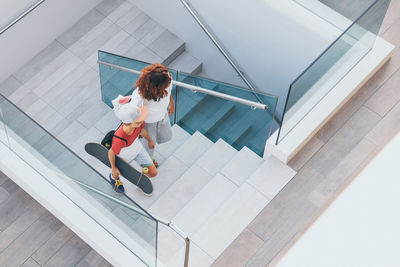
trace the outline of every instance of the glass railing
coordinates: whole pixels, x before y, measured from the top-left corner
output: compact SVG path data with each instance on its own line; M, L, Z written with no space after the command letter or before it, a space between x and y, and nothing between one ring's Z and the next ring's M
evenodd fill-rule
M134 73L121 70L113 68L99 64L99 68L101 88L101 94L103 102L112 108L112 104L111 101L116 98L119 94L124 95L128 95L132 94L136 80L138 79L139 75ZM138 71L151 64L137 60L133 60L125 57L112 54L107 52L99 51L98 54L98 60L106 62L130 69ZM177 71L169 69L172 79L177 80ZM175 100L176 89L173 85L172 94ZM175 123L175 116L170 116L171 123Z
M360 1L342 0L292 0L299 4L317 16L326 21L338 29L342 32L348 28L359 16L373 4L375 0L364 0Z
M0 130L0 142L5 145L40 174L51 184L67 197L141 260L148 266L156 266L158 226L158 221L138 205L125 195L117 195L112 189L108 181L100 174L88 165L80 158L13 104L7 100L4 96L0 95L0 117L1 121ZM107 195L113 196L117 201L110 199ZM89 187L96 189L97 191L89 189ZM80 183L72 182L71 179Z
M268 106L268 110L253 108L244 104L224 99L211 95L195 91L179 86L174 86L172 93L175 103L175 114L171 118L171 123L179 125L192 135L197 130L214 142L221 138L239 150L244 146L246 146L261 156L264 151L265 143L270 134L277 101L277 97L261 93L255 93L240 87L188 74L170 69L173 80L247 100L255 102L261 101ZM99 64L102 96L103 101L111 107L111 102L118 94L125 95L130 95L139 75L107 65ZM139 71L149 64L136 60L99 51L99 61L112 64L135 71Z
M284 110L284 113L277 140L277 144L306 116L313 107L317 105L324 96L328 94L333 87L372 49L379 29L389 4L391 0L376 0L369 8L336 39L295 81L290 86Z
M245 146L262 156L266 140L270 136L271 126L276 105L277 98L263 93L256 93L259 99L268 106L268 110L252 108L246 105L199 92L196 92L177 86L176 123L192 135L197 130L214 142L221 138L232 146L238 150ZM178 81L211 90L217 92L256 102L258 101L257 97L250 91L240 87L216 81L179 72Z

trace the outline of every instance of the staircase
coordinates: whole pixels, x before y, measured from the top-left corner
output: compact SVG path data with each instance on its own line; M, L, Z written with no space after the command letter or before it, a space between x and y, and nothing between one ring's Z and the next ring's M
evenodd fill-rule
M246 147L238 151L221 139L214 143L197 131L192 136L175 124L173 130L173 141L156 147L156 159L160 161L159 173L157 177L153 178L154 191L153 196L147 197L133 185L126 182L127 195L133 199L151 213L172 222L187 234L192 240L190 259L190 266L209 266L246 227L295 174L293 170L273 157L269 157L264 160ZM167 266L179 266L183 263L184 243L182 239L167 228L161 227L159 233L158 257L161 262Z
M150 18L128 1L114 0L105 0L0 85L1 92L48 131L104 175L108 176L110 170L85 152L84 145L88 142L98 141L111 129L115 129L119 122L110 108L101 101L97 61L97 49L149 62L157 61L188 73L197 73L201 71L201 63L185 51L183 41ZM189 266L209 266L245 228L296 173L272 156L263 159L245 146L239 152L221 139L210 138L196 131L190 134L178 125L173 125L173 140L156 148L155 157L160 164L158 176L153 179L154 192L152 197L146 197L135 186L125 181L127 194L147 210L163 219L170 220L186 233L192 240ZM182 266L184 251L184 241L168 228L160 226L158 236L158 259L165 266ZM233 110L233 105L225 105L215 112L215 121L208 121L203 124L206 133L218 134L216 125L228 122L223 130L229 131L228 126L245 128L246 120L238 121L236 125L226 119ZM39 138L35 142L35 148L53 157L67 168L77 168L74 164L65 161L62 149L47 138ZM143 227L142 232L149 233L146 239L155 240L154 232L129 214L124 214L127 221L132 222L132 227ZM184 115L188 122L198 119L196 113L188 109ZM188 90L187 97L201 103L208 101L207 96L194 98ZM231 137L239 140L244 133ZM117 207L111 207L114 213L119 212ZM27 134L27 138L37 138L33 135Z

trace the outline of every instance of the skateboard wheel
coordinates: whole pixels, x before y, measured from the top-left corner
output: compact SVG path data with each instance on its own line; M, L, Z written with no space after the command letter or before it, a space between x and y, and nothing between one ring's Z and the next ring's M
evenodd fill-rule
M149 171L150 170L146 167L143 168L143 173L147 174Z

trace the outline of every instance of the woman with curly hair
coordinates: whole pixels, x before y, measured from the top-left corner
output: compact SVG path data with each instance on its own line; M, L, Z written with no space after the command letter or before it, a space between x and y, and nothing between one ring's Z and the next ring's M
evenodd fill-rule
M153 159L154 164L157 166L159 164L153 158L155 143L160 144L164 143L172 139L172 132L169 117L175 112L174 102L171 94L172 86L171 77L169 73L168 68L161 64L157 63L144 67L139 78L135 84L135 89L132 94L132 99L141 98L146 106L148 107L148 114L145 120L145 128L153 142L149 143L147 149L150 155Z

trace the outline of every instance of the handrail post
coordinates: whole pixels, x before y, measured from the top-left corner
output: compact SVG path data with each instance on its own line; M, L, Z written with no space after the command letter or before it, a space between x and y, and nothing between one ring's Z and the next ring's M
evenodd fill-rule
M184 267L188 267L189 265L188 266L189 262L189 254L190 244L190 240L187 236L185 239L186 246L185 251Z

